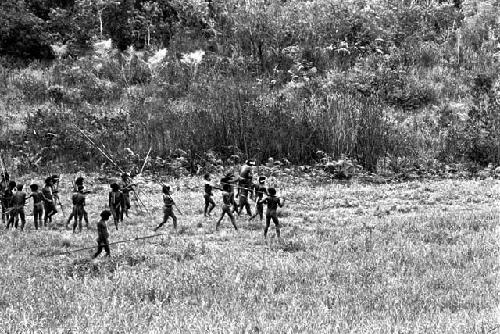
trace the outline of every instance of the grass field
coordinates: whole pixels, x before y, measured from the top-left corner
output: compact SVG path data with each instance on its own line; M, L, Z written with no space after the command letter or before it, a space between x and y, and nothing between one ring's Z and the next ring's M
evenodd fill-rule
M55 255L60 252L95 245L96 229L74 235L64 229L61 214L49 230L35 231L30 217L27 231L0 231L0 332L23 333L33 331L60 333L118 333L141 332L164 333L198 332L251 333L500 333L499 320L499 182L494 180L478 181L448 180L379 185L319 183L303 178L286 177L279 180L271 178L270 183L278 186L280 194L289 198L281 212L282 240L275 239L273 226L267 242L263 239L262 223L241 217L237 222L241 230L235 233L226 217L220 232L215 232L215 222L221 207L215 208L213 218L203 218L201 179L192 178L172 181L175 191L173 195L183 213L179 216L179 233L173 233L169 225L160 237L112 246L112 258L90 259L95 249L64 255ZM142 199L153 214L139 213L134 201L131 215L118 232L110 225L111 242L150 234L161 219L161 188L149 181L141 184ZM95 191L88 196L88 210L94 227L106 202L108 187L89 175L89 187ZM68 215L71 175L62 181L62 200Z

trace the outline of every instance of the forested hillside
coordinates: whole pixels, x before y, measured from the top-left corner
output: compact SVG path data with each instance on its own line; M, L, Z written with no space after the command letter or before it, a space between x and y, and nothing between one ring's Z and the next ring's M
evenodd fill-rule
M2 0L0 4L0 146L9 153L10 165L19 168L39 167L55 162L94 166L104 161L86 143L79 130L83 130L98 143L103 143L123 159L144 156L152 146L153 164L162 165L181 155L192 161L226 158L232 154L262 160L272 157L302 164L319 159L317 150L335 157L346 154L368 170L375 171L380 164L396 169L410 165L431 168L451 163L466 163L477 166L500 163L500 1L458 0L453 1L413 0L160 0L156 1L128 0L117 1L67 0ZM126 147L132 157L124 156Z

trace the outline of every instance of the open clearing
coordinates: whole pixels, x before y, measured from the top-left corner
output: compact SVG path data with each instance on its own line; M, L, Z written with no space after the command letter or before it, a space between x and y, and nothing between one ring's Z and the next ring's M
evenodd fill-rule
M282 241L275 239L272 225L267 243L262 238L262 225L258 220L250 222L243 216L236 220L241 230L235 233L226 217L220 232L215 232L215 222L220 212L218 205L212 218L203 218L201 178L189 178L171 181L175 190L173 195L184 215L178 215L180 230L176 235L166 228L162 237L111 246L112 259L89 260L95 249L64 255L54 255L65 250L63 243L71 243L69 250L95 245L96 229L74 235L64 229L61 214L56 215L57 225L48 230L34 231L30 215L27 232L1 230L0 236L0 314L1 332L22 333L31 331L109 333L149 332L314 333L498 333L499 299L498 239L500 235L498 207L499 182L494 180L473 181L449 180L377 185L346 183L317 184L311 180L287 177L280 180L270 178L270 184L279 187L279 194L290 198L281 211ZM141 197L153 215L138 212L137 203L133 202L132 214L118 232L110 223L110 242L153 234L152 230L161 220L161 187L145 181L139 188L150 195ZM87 208L93 226L107 201L108 186L89 176L87 185L95 192L87 197ZM72 174L61 181L61 198L68 214ZM220 192L214 198L220 204Z

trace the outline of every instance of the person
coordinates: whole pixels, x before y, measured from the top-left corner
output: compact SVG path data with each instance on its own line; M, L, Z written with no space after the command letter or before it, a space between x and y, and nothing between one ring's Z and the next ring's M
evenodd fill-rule
M10 206L11 210L9 217L9 221L7 225L7 230L10 226L14 226L17 230L18 227L19 217L21 221L21 230L23 230L26 223L26 218L24 208L27 198L27 194L23 190L23 184L17 184L16 187L17 191L13 195Z
M9 175L6 173L5 177L4 175L4 189L2 193L2 221L4 224L9 221L9 214L11 205L11 201L14 193L14 189L16 188L16 182L14 181L10 181L9 179ZM6 180L7 181L8 180L9 181L5 183Z
M122 181L121 184L120 184L123 196L123 204L122 209L124 214L128 217L128 212L131 207L130 196L130 192L134 191L134 188L135 184L132 184L131 179L128 173L123 173L121 176Z
M11 201L5 197L5 193L7 190L9 185L10 179L8 172L5 172L1 174L0 189L0 203L2 207L2 222L4 225L7 220L7 223L9 218L8 217L7 208L8 204L6 200Z
M78 177L77 177L73 185L73 193L76 194L79 192L78 189L81 186L83 186L83 195L88 194L88 192L85 188L84 183L84 177L80 176ZM73 206L73 209L68 218L66 222L66 228L68 228L71 221L74 217L75 213L75 209ZM83 211L83 218L88 229L88 225L89 227L88 213L84 208Z
M118 226L119 222L123 222L123 213L122 209L123 201L123 195L121 191L120 192L120 187L117 183L113 183L109 186L112 190L109 194L109 206L111 213L112 213L116 230L118 230Z
M101 219L97 224L98 239L97 237L98 248L97 252L94 254L93 258L97 258L101 253L104 248L106 256L110 256L109 239L109 233L107 225L107 222L112 214L109 210L105 210L100 213Z
M233 172L228 172L225 177L222 178L220 182L222 186L226 185L229 186L228 191L232 198L232 212L236 212L238 211L238 207L236 202L234 199L235 192L234 191L234 185L238 180L238 178L235 178Z
M164 211L163 219L162 223L157 226L154 230L155 232L164 225L167 221L169 217L171 217L173 221L173 225L174 229L177 229L177 218L174 213L173 208L175 204L171 196L171 190L169 185L163 185L162 188L163 195Z
M238 197L238 217L242 212L243 208L245 208L248 215L248 216L252 217L251 207L250 206L248 198L249 192L252 189L249 187L247 187L247 183L246 181L243 185L239 187L238 192L239 196Z
M260 202L263 204L267 204L266 215L266 225L264 231L264 238L266 238L268 230L270 225L270 222L272 219L276 227L276 234L279 239L280 237L280 227L278 218L277 214L277 210L278 206L282 208L284 201L282 202L280 198L276 196L276 188L269 188L268 190L269 196L265 199Z
M251 220L255 218L258 214L261 222L263 219L263 208L264 206L262 202L264 195L269 196L267 188L265 184L266 180L266 176L260 176L258 180L258 184L254 184L252 188L253 188L255 200L256 202L256 210L255 214L249 219Z
M82 230L82 221L84 216L85 208L85 200L86 200L84 192L84 186L80 185L77 190L79 191L72 196L73 210L74 216L73 233L77 232L76 231L76 228L78 225L80 233ZM89 228L88 223L86 225L87 229Z
M36 230L38 230L39 224L42 225L43 207L43 203L45 200L45 198L41 191L39 191L39 187L38 184L31 184L30 187L31 193L29 197L33 197L33 207L34 225Z
M208 173L204 175L205 182L204 187L204 198L205 202L204 211L204 216L206 217L210 216L210 214L215 207L215 203L213 199L213 191L214 187L211 181L211 177L209 173Z
M233 213L233 211L231 208L234 204L234 197L231 193L231 186L228 184L224 184L223 187L222 198L223 202L222 209L222 213L219 219L216 224L216 230L218 231L222 220L226 214L228 215L236 231L237 230L238 230Z
M58 212L56 208L55 202L55 198L53 192L53 177L49 177L45 179L45 186L42 190L42 193L44 197L44 209L45 213L44 218L44 226L47 227L48 223L52 223L52 217Z

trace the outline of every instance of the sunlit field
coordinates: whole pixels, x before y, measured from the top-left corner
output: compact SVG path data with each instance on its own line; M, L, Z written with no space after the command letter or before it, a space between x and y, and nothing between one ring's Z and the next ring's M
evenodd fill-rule
M269 178L269 184L277 186L279 195L288 198L280 212L283 238L277 240L273 224L266 241L263 237L263 224L258 219L249 221L246 215L236 218L240 231L234 231L228 219L224 219L220 231L215 232L215 223L220 213L221 193L215 195L218 205L210 218L203 218L203 191L201 178L170 180L178 206L179 230L173 233L171 221L158 231L162 236L110 246L112 257L90 260L95 249L69 253L65 252L96 245L96 223L107 202L108 185L103 180L88 175L87 186L93 191L87 198L91 229L75 234L65 229L62 214L56 215L56 222L48 228L35 231L32 216L28 217L27 231L2 230L0 234L0 331L8 333L44 332L65 333L194 332L261 333L495 333L499 331L499 246L498 181L490 180L477 181L449 180L376 185L356 183L319 183L307 178ZM133 198L131 214L117 232L110 221L110 243L154 234L153 229L161 220L161 186L147 179L140 181L139 194L147 212ZM70 210L71 182L75 175L64 175L61 182L61 198L67 218ZM43 181L24 178L25 184ZM26 212L31 212L31 201Z

